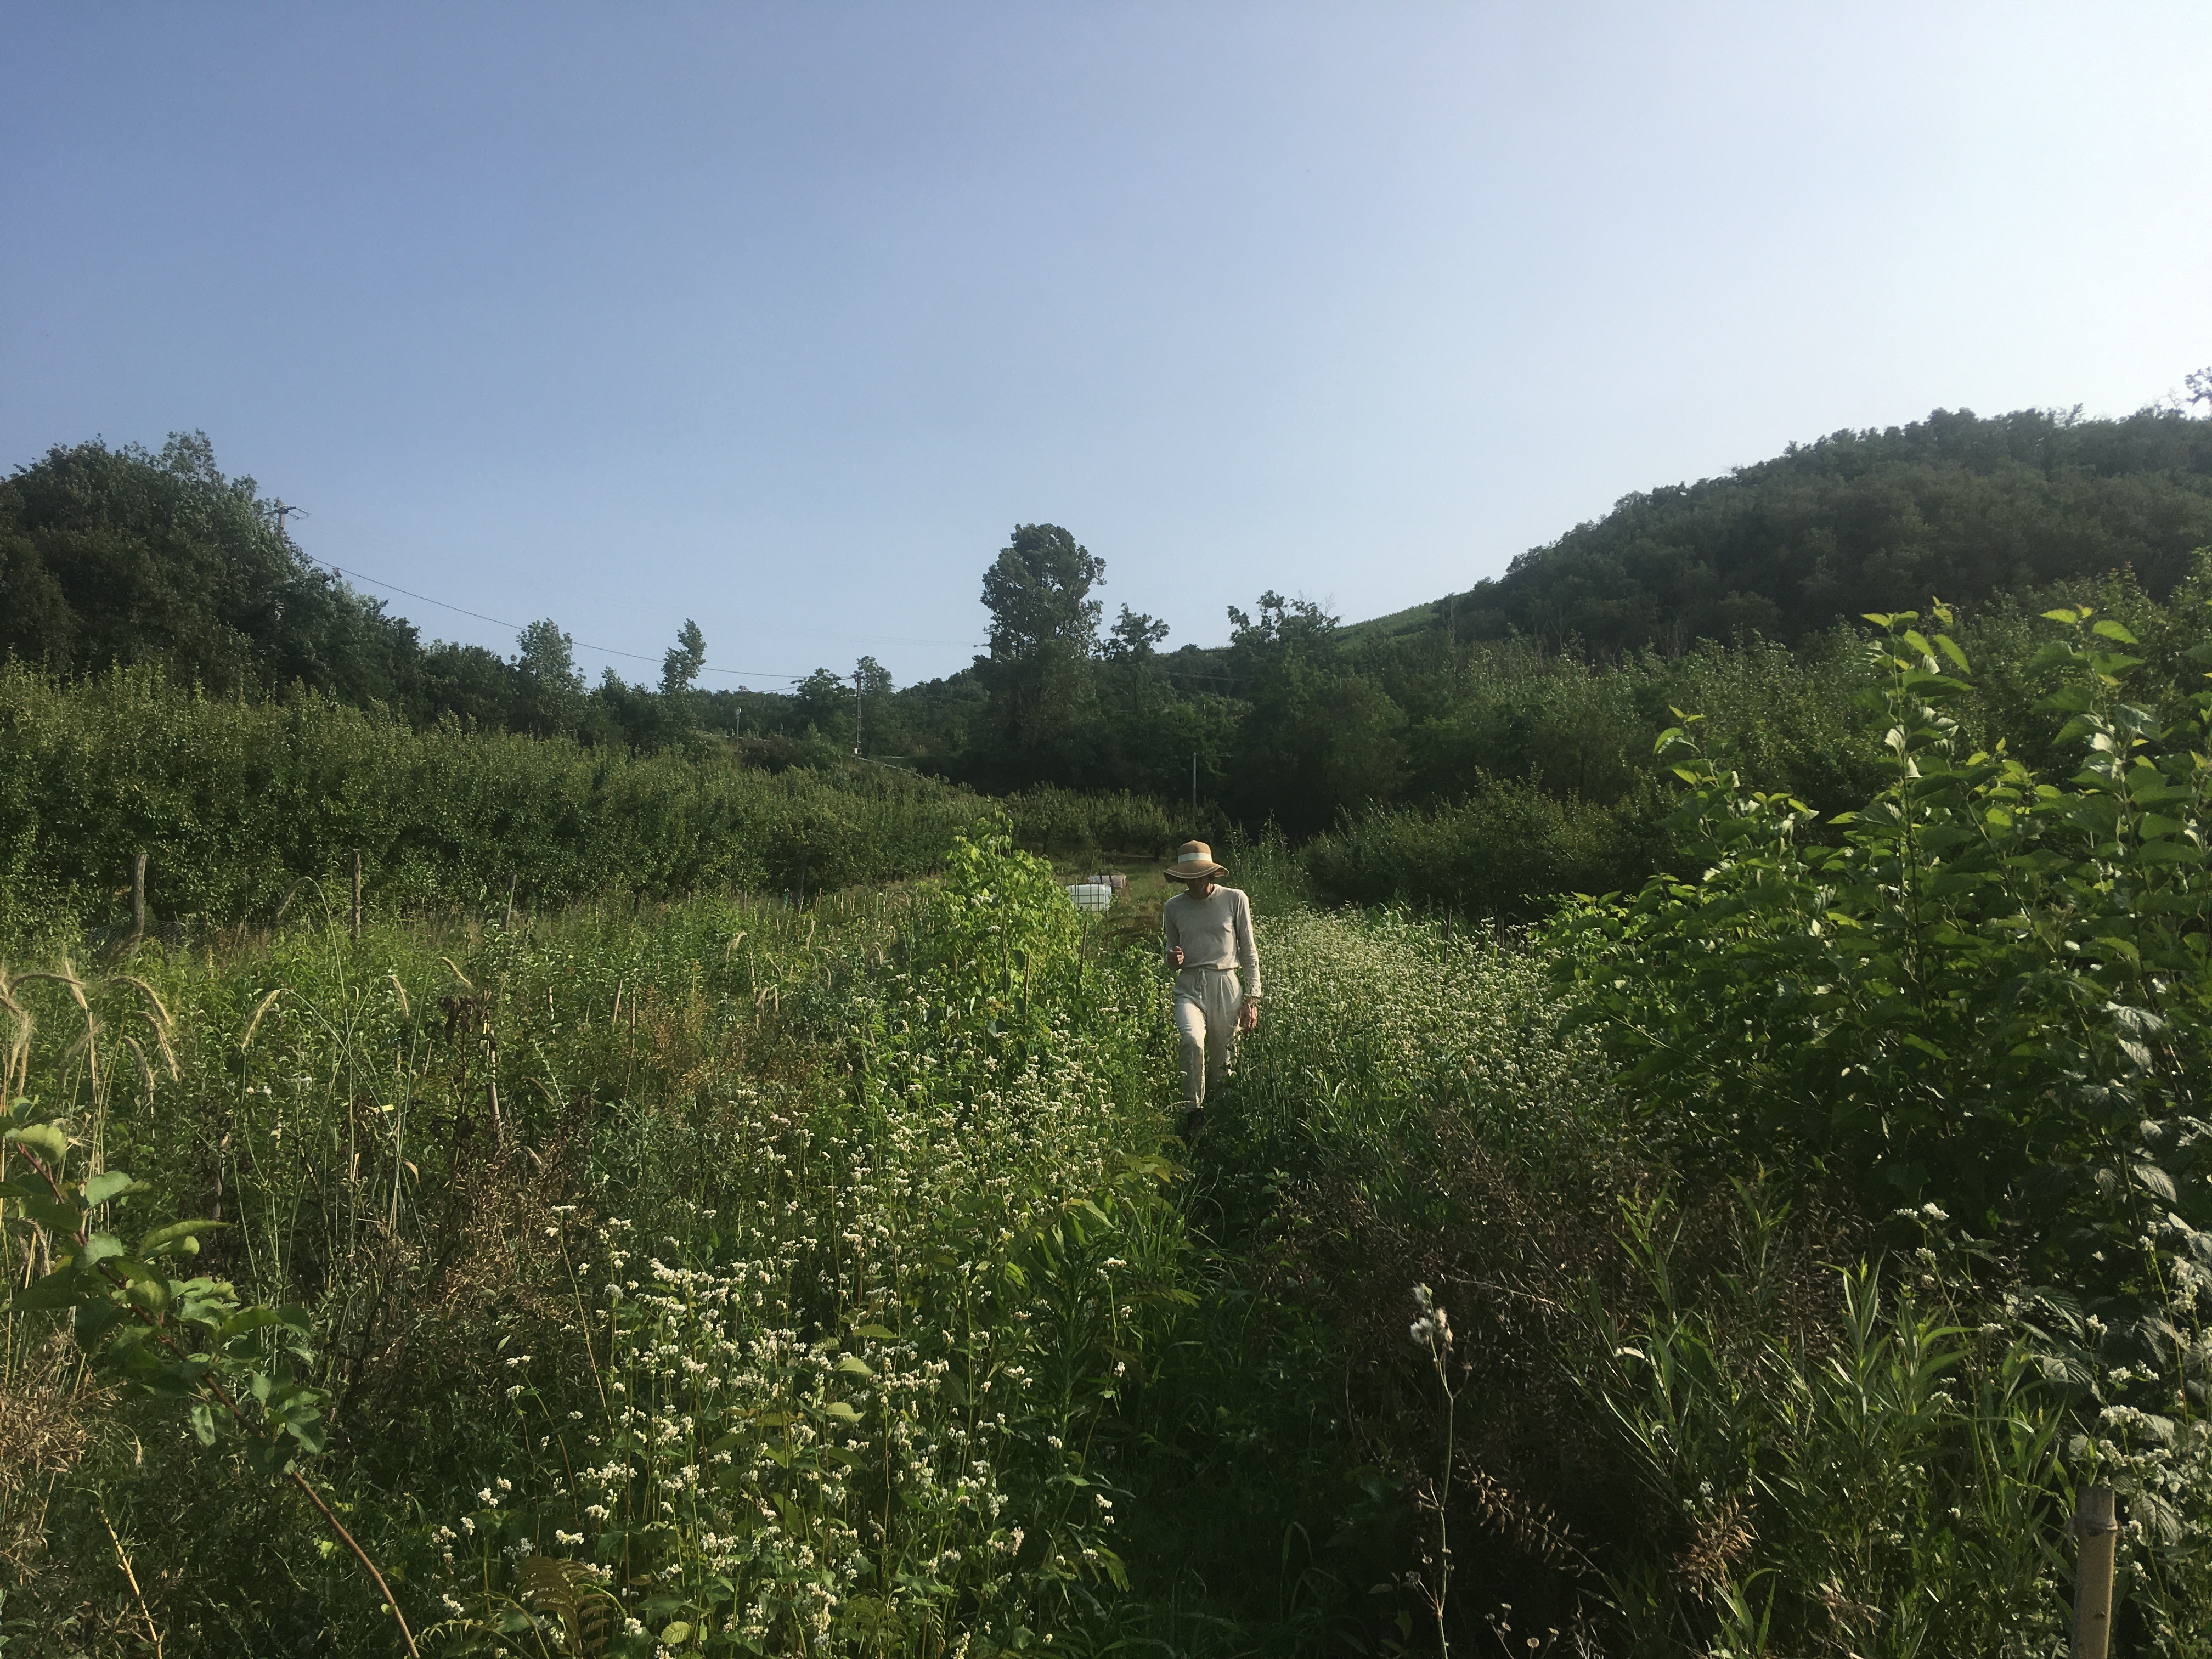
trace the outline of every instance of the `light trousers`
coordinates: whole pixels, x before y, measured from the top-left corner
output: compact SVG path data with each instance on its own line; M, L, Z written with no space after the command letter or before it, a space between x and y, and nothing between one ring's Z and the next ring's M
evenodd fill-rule
M1184 969L1176 975L1172 1014L1180 1036L1180 1053L1185 1110L1202 1109L1208 1084L1218 1084L1231 1069L1243 994L1237 971L1206 969Z

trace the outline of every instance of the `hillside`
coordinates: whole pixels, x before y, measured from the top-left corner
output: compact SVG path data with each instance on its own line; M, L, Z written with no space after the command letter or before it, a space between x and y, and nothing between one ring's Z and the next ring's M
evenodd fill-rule
M1613 886L1650 867L1654 738L1678 705L1713 714L1712 732L1756 746L1774 781L1832 810L1865 787L1868 757L1836 731L1860 689L1857 651L1838 652L1834 626L1867 611L1923 608L1934 595L1961 606L1972 629L2063 599L2111 605L2110 578L2131 572L2130 605L2160 604L2212 539L2212 422L2156 410L2106 422L2028 410L1989 419L1942 410L1909 427L1835 434L1720 477L1638 493L1462 593L1351 626L1272 591L1231 611L1226 644L1161 650L1163 625L1129 610L1107 631L1093 591L1105 568L1060 526L1018 526L983 584L1000 647L967 671L902 689L871 658L849 674L823 667L787 692L699 689L708 643L687 623L654 690L610 674L587 687L556 621L532 623L510 659L480 647L431 642L311 562L283 532L279 504L216 471L205 439L179 437L161 453L63 447L0 483L0 653L68 681L133 665L161 670L173 683L286 701L308 695L386 710L418 732L447 721L632 756L690 749L712 734L748 741L718 747L759 768L841 769L854 752L1000 795L1044 785L1148 795L1214 834L1273 823L1296 842L1332 831L1378 808L1437 809L1512 787L1510 845L1557 847L1527 881L1454 883L1453 902L1510 908L1559 886ZM1990 640L2006 662L2034 646L2006 623ZM1555 837L1525 817L1559 811Z
M1791 641L1863 613L1923 605L1931 592L1969 605L2000 592L2100 577L2126 566L2151 593L2161 596L2188 572L2191 550L2212 543L2212 422L2159 410L2107 421L2028 410L1989 418L1938 409L1924 421L1881 430L1844 430L1723 476L1626 495L1609 513L1515 559L1504 575L1429 604L1346 628L1347 643L1442 630L1463 641L1520 635L1610 653L1654 646L1668 652L1748 630Z

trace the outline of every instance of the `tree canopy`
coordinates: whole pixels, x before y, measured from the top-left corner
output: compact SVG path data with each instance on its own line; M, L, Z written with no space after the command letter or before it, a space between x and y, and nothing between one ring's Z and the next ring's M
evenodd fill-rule
M551 739L650 749L723 741L759 765L841 764L855 753L1005 792L1050 785L1198 799L1201 819L1317 834L1370 811L1431 811L1478 799L1497 805L1496 823L1553 823L1593 846L1590 813L1648 814L1654 781L1649 741L1670 701L1729 706L1806 799L1843 801L1865 788L1865 765L1829 706L1848 694L1850 654L1837 644L1863 612L1917 609L1933 597L2001 619L2013 596L2037 593L2080 603L2110 591L2162 599L2212 544L2212 421L2162 409L2112 421L2031 410L1990 418L1943 410L1903 428L1839 432L1718 477L1648 489L1514 561L1504 574L1398 616L1346 625L1312 601L1270 591L1226 611L1227 643L1167 649L1167 624L1126 604L1102 630L1106 562L1058 524L1019 523L981 572L990 644L968 671L901 689L872 657L777 691L700 688L708 645L696 620L684 620L653 689L608 672L587 690L556 620L532 623L508 658L479 646L432 642L305 556L284 532L283 504L218 471L205 437L178 435L160 451L60 447L0 483L0 650L69 675L150 659L211 688L386 703L418 724L454 718ZM2191 379L2191 397L2212 413L2211 369Z
M1923 604L1930 591L1969 605L1993 595L2129 568L2153 595L2163 595L2188 573L2191 550L2212 541L2212 422L2161 410L2106 422L2035 410L1989 418L1939 409L1924 421L1883 430L1842 431L1725 476L1629 495L1606 516L1515 559L1505 574L1437 603L1425 623L1473 639L1524 634L1558 646L1573 639L1596 651L1683 650L1701 638L1725 640L1746 632L1798 640L1860 615Z

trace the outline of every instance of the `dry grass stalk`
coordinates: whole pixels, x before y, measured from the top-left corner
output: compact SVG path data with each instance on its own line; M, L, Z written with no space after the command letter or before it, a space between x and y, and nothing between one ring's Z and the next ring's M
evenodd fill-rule
M88 1438L88 1407L104 1396L95 1390L81 1391L66 1384L75 1350L67 1338L58 1334L40 1350L0 1376L0 1503L11 1503L30 1483L66 1472L82 1457Z
M1592 1565L1558 1515L1541 1501L1519 1496L1485 1470L1465 1464L1462 1474L1476 1511L1486 1525L1522 1553L1548 1565L1579 1571L1590 1568Z
M1748 1521L1747 1508L1741 1494L1732 1494L1702 1518L1696 1535L1677 1558L1676 1569L1700 1599L1705 1599L1731 1580L1736 1565L1748 1555L1757 1537Z

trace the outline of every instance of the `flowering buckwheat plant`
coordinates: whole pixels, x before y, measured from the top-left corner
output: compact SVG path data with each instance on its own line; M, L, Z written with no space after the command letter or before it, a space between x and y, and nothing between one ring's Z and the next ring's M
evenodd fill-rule
M962 845L945 887L905 944L841 1004L847 1087L801 1120L757 1103L755 1178L741 1205L715 1216L708 1257L657 1247L619 1219L565 1239L592 1358L597 1407L578 1420L525 1382L515 1408L538 1422L538 1456L442 1534L459 1615L436 1632L447 1643L551 1654L574 1650L594 1606L603 1611L608 1653L952 1653L1026 1645L1094 1610L1091 1585L1123 1580L1110 1538L1114 1500L1090 1466L1091 1437L1187 1298L1170 1289L1182 1235L1161 1164L1126 1156L1131 1113L1153 1114L1166 1082L1152 983L1137 967L1090 964L1078 1005L1073 915L1043 866L1000 844Z

